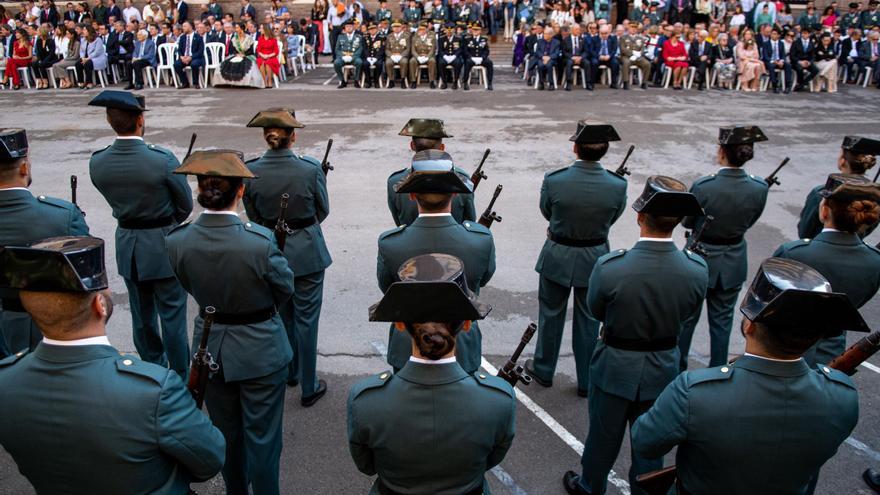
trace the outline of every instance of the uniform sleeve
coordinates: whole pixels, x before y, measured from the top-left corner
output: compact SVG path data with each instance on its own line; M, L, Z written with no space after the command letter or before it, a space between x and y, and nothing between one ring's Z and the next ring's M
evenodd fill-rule
M316 167L316 186L315 205L317 218L319 223L324 221L328 216L330 211L329 198L327 187L326 177L320 167Z
M694 229L696 224L697 217L693 216L686 216L682 221L682 226L686 229ZM696 196L699 201L699 196L697 193L698 189L695 184L690 187L690 192ZM704 206L702 202L700 202L701 206Z
M265 225L265 220L259 213L256 207L256 204L251 192L251 186L254 182L252 180L248 180L245 184L245 191L242 200L243 205L248 218L251 221L261 225Z
M631 432L633 450L645 457L654 459L660 458L668 452L675 446L684 442L687 437L688 411L689 390L686 382L686 372L678 376L671 384L666 387L649 411L639 417L633 425Z
M513 442L515 436L516 422L516 399L511 396L510 405L510 411L506 426L497 440L495 445L487 460L487 468L489 469L501 463L505 457Z
M754 215L750 220L748 228L751 228L759 219L765 209L769 190L769 186L763 185L761 193L759 199L761 203L759 209L757 209Z
M288 264L287 260L278 248L274 241L269 243L268 253L269 261L269 267L265 277L272 289L276 307L280 307L285 302L293 295L294 291L293 279L294 275Z
M811 190L806 199L805 204L801 212L799 221L797 226L798 230L798 237L802 239L807 238L811 238L819 225L818 212L820 200L818 196Z
M177 175L172 173L179 165L177 158L170 154L167 161L168 172L166 178L166 182L171 193L175 207L174 220L179 223L182 222L189 216L193 209L193 204L192 191L186 179L186 175Z
M463 204L463 220L468 221L476 221L476 212L474 198L474 194L469 194L465 196Z
M612 224L616 222L620 217L626 208L627 200L626 187L624 187L622 197L621 195L621 200L611 222Z
M393 190L393 186L389 179L387 186L387 204L395 225L399 227L401 223L399 219L400 213L397 208L397 205L395 199L397 193Z
M381 248L381 242L377 254L377 279L379 288L383 293L387 291L390 286L394 281L394 277L392 272L389 267Z
M549 221L551 219L552 211L552 204L549 193L547 184L547 180L545 179L542 184L540 198L540 208L541 212L545 219Z
M159 399L156 414L156 430L161 451L181 464L196 480L203 481L211 478L219 472L225 462L225 441L221 432L213 426L207 416L195 408L195 404L180 378L174 372L168 371Z
M359 471L367 475L375 475L376 473L373 450L368 445L366 436L357 421L356 408L351 398L349 398L347 411L348 439L350 453L355 464Z
M496 259L495 246L494 239L490 239L490 249L486 267L486 271L481 281L481 287L486 286L493 276L496 269Z
M605 321L606 302L601 285L601 265L597 263L594 267L589 280L588 285L587 303L589 313L597 320L601 322Z
M78 208L74 207L71 211L70 216L69 232L68 235L73 236L89 236L89 228L84 219L82 212Z

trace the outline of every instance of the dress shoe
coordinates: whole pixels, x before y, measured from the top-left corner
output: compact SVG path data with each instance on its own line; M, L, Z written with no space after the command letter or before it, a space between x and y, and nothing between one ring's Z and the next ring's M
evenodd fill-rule
M592 83L588 83L586 86L586 89L589 91L593 91L594 89L594 85Z
M565 91L571 91L571 84L569 83L567 83L564 88Z
M526 86L532 86L534 83L534 81L532 77L528 77L526 81Z
M341 81L343 82L340 82L337 88L338 89L342 89L347 87L347 83L345 81Z
M470 90L470 86L469 83L465 82L463 86L463 90L467 91Z
M436 89L437 86L435 81L431 81L429 85L430 89Z
M492 84L490 84L492 83L488 84L486 89L489 91L493 91L493 89L494 89Z
M870 468L863 472L862 476L866 484L876 492L880 494L880 471Z
M622 86L622 89L625 90L629 90L629 84L628 82L624 82Z
M532 377L535 382L544 387L552 387L552 381L548 381L541 378L535 373L534 368L534 359L528 359L525 364L525 369L528 374Z
M355 88L361 88L361 86L360 82L356 80L353 84Z
M786 87L784 90L784 94L790 94L792 90L791 87Z
M365 89L369 89L372 88L372 81L368 79L365 83Z
M460 85L458 81L455 81L452 85L452 90L458 90L460 86Z
M389 80L388 87L390 89L395 87L395 83L394 80Z
M540 83L538 87L538 90L545 90L545 85L544 83Z
M411 82L410 83L410 89L416 89L417 85L415 81Z
M563 485L566 492L570 495L589 495L578 483L580 477L573 471L567 471L563 478Z
M184 85L181 85L177 88L180 89L189 89L190 87L190 85L188 84Z
M135 89L135 86L133 84L129 84L123 89L127 90L131 90Z
M647 90L647 84L644 82L642 82L640 86L641 89L643 90Z
M773 88L774 95L775 94L779 94L781 91L781 89L777 86Z
M299 386L300 381L297 379L293 378L287 380L287 386L290 387L295 387Z
M547 87L548 91L554 91L556 89L554 85L548 83Z
M318 380L318 386L314 394L307 397L303 397L301 400L301 405L304 407L311 407L321 399L325 394L327 390L327 383L323 380Z
M134 86L134 89L139 91L144 89L144 86L142 84L138 84Z

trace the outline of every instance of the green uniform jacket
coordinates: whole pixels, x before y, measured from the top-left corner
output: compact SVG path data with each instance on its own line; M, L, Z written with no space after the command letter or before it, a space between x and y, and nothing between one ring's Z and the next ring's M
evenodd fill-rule
M697 198L707 215L712 215L714 219L705 232L704 238L727 238L742 237L757 221L765 208L769 187L763 179L747 174L746 170L735 168L723 168L717 173L697 180L692 186L690 190ZM709 287L724 290L740 287L747 279L748 271L747 244L744 239L737 243L729 245L719 245L708 242L702 242L708 256L707 261L709 269ZM682 224L687 228L699 229L704 217L687 217Z
M169 151L138 139L117 139L112 145L93 154L90 161L90 176L94 185L111 206L114 218L120 221L144 221L171 218L174 224L182 222L188 217L193 207L192 192L184 175L172 175L173 170L180 166L177 158ZM164 238L174 225L141 230L134 230L118 227L116 231L116 257L118 272L123 278L139 281L153 280L172 277L173 273L165 252Z
M12 456L22 474L27 477L38 493L93 494L187 494L190 482L207 480L215 475L225 462L225 438L198 409L177 373L128 355L123 356L110 345L58 346L41 343L31 354L21 353L0 361L0 424L0 443Z
M293 274L286 260L275 244L271 231L251 222L243 223L235 214L203 214L194 221L177 227L167 238L168 255L176 276L201 307L214 306L218 313L247 314L271 307L279 307L294 293ZM278 370L290 363L293 353L280 317L277 313L270 319L262 322L243 325L213 324L207 347L219 364L227 382L262 377ZM196 317L193 348L199 344L202 327L201 318Z
M707 290L707 269L705 261L699 256L688 251L680 251L673 242L640 241L631 250L617 250L604 256L597 261L590 278L587 300L589 310L592 316L603 323L601 334L637 341L648 341L678 336L685 320L699 310ZM668 350L649 352L630 351L608 346L601 340L597 345L591 362L590 381L605 392L633 401L647 401L655 399L678 373L679 351L677 345Z
M824 187L824 185L819 185L812 189L808 194L798 222L798 237L801 239L812 239L819 235L823 229L823 225L819 218L819 207L823 198L818 194ZM867 229L862 233L860 233L860 237L865 238L877 228L876 224Z
M393 187L410 173L410 169L406 168L393 173L388 179L387 186L387 200L395 225L399 226L411 224L418 216L418 207L416 201L410 199L409 194L397 194ZM458 223L477 220L473 194L458 194L452 198L452 215ZM469 178L469 174L456 166L455 171L464 178Z
M326 246L320 223L326 219L329 213L329 199L325 177L318 161L313 158L296 155L289 149L281 150L267 150L262 157L247 162L249 169L260 178L247 181L243 202L249 219L270 229L274 229L280 210L280 201L282 194L287 193L290 197L287 213L288 223L315 218L316 222L312 225L298 230L286 240L284 254L299 277L325 270L333 262Z
M575 240L606 239L611 226L620 216L625 208L627 181L605 169L599 163L577 160L570 166L546 174L541 188L540 207L542 214L549 222L549 231L556 235ZM593 267L597 259L609 252L608 242L592 247L570 247L548 240L544 244L535 268L542 276L560 285L572 287L587 287Z
M695 494L717 493L721 486L725 494L736 495L765 494L806 495L811 479L851 433L857 423L859 407L856 387L844 373L825 367L811 370L803 360L795 362L777 362L745 355L731 365L683 372L659 397L653 407L636 421L631 431L633 449L646 457L659 458L677 445L676 461L679 479L687 492Z
M379 481L396 493L435 495L458 495L482 486L485 494L490 494L484 473L501 462L512 444L515 432L515 398L511 386L502 379L484 374L468 375L457 363L439 364L422 364L409 361L396 376L388 372L366 379L354 385L348 399L348 435L350 452L357 467L364 474L375 475L379 478L370 493L377 494Z
M358 60L362 58L363 46L363 39L358 33L352 33L351 40L346 33L339 33L334 51L335 57L340 58L347 55L353 57L353 60Z
M490 280L496 269L494 239L489 229L477 223L467 221L460 225L450 216L429 217L420 216L409 226L402 226L381 234L378 241L377 274L379 288L384 292L397 280L397 270L408 259L422 254L443 253L458 257L463 261L468 287L477 294ZM459 334L457 341L457 353L459 361L465 370L475 371L480 367L481 335L476 321L469 332ZM407 333L395 330L392 325L387 362L396 368L403 368L411 354L411 339Z

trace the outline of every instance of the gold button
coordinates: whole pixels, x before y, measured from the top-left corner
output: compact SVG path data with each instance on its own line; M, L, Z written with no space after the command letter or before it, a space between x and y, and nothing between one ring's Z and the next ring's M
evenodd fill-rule
M486 375L481 373L480 376L479 374L480 379L484 379L484 381L487 377Z
M133 364L133 361L129 359L124 359L122 363L126 366L129 366Z
M386 373L383 373L378 377L382 380L388 379L389 373L385 372Z
M22 351L20 351L16 353L16 357L20 357L25 353Z
M825 373L830 373L830 368L828 366L824 366L823 369Z
M729 367L725 366L720 369L720 371L723 373L727 373L729 371Z

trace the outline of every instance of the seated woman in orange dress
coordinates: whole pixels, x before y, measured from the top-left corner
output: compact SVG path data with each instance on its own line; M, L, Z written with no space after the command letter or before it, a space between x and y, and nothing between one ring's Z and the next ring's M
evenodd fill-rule
M672 71L673 89L678 90L683 89L683 81L688 72L688 55L683 44L680 40L678 36L673 36L664 42L662 49L662 56L665 64Z
M273 75L278 75L280 71L279 54L279 49L278 42L271 28L268 24L263 26L261 35L257 43L256 51L258 68L263 78L265 87L270 89L273 84Z
M735 50L738 67L739 77L743 91L748 92L754 92L759 90L760 78L766 71L765 66L761 59L758 47L754 39L754 33L750 30L746 30L742 36L741 43L738 44Z
M4 86L8 83L10 77L12 78L13 86L16 91L21 88L21 78L18 69L29 67L32 61L32 47L27 32L23 29L16 29L14 33L15 40L13 43L13 51L12 56L6 60L5 72L2 82Z

